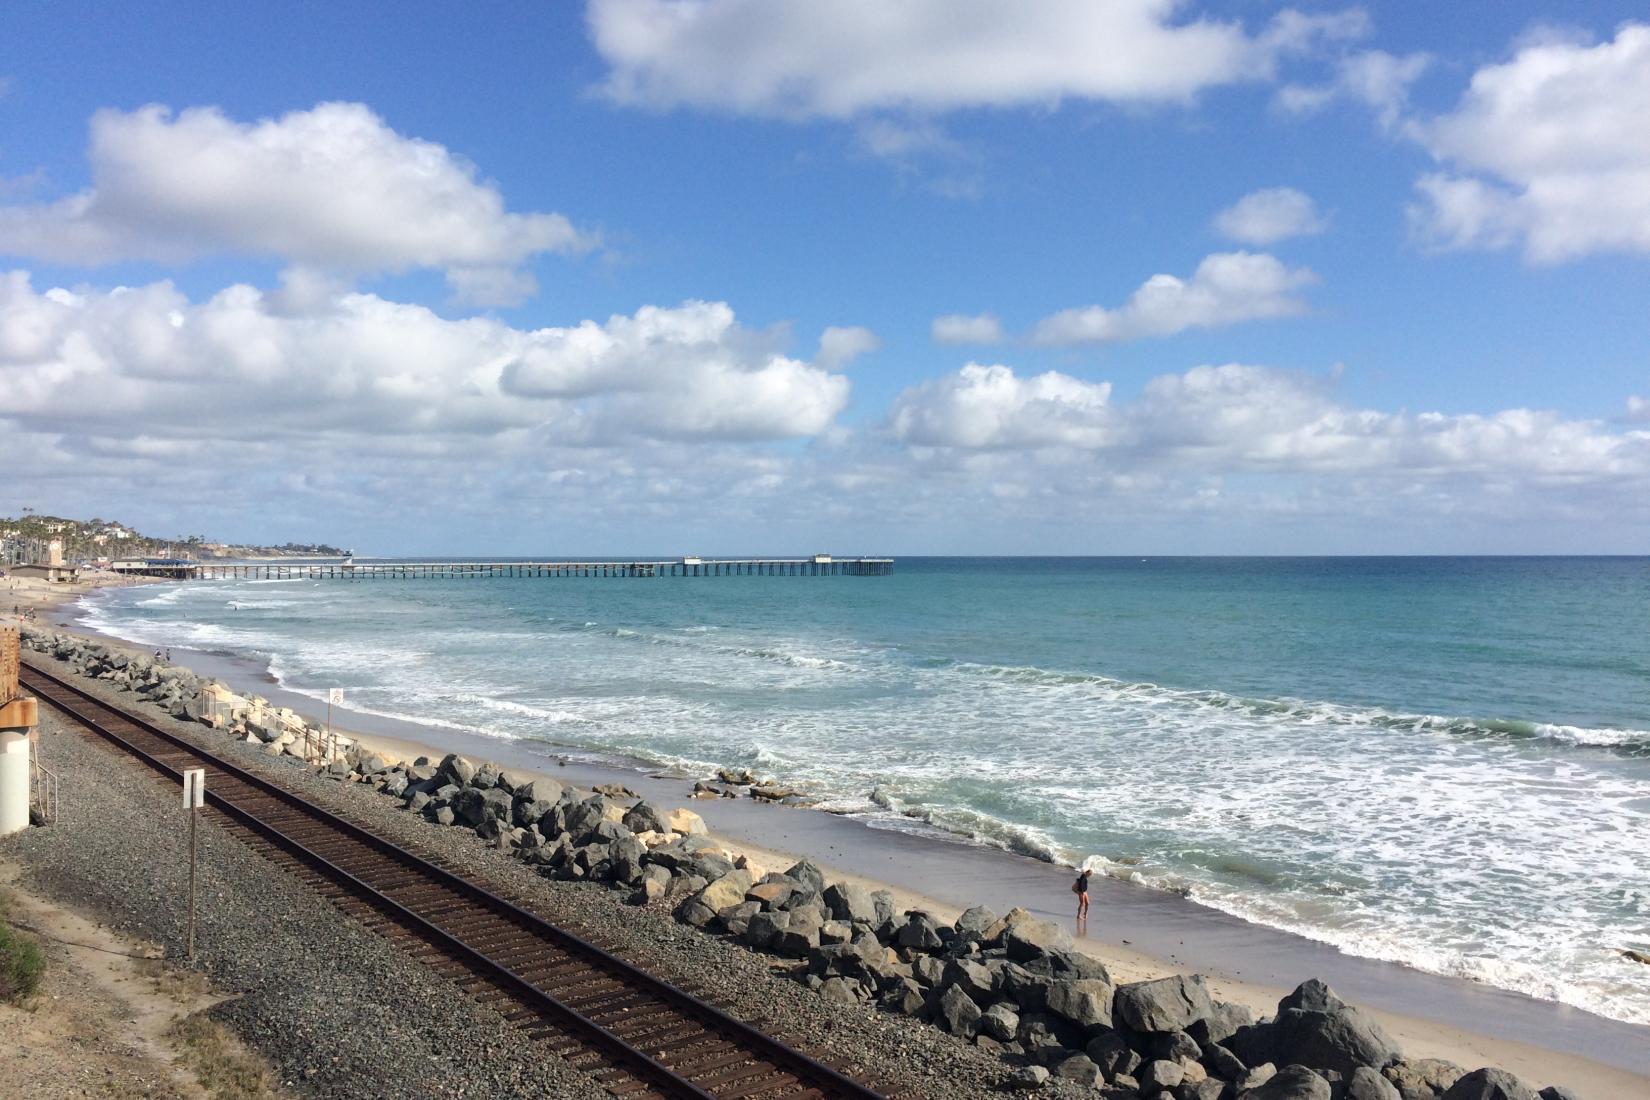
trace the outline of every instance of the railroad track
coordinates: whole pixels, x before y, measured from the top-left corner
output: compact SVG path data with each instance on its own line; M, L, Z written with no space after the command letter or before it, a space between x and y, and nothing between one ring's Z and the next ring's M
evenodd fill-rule
M20 678L24 689L180 785L183 768L206 768L207 801L242 833L259 839L344 910L461 984L474 999L494 1009L619 1097L736 1100L882 1100L876 1086L730 1015L678 985L660 980L580 934L529 911L503 896L279 785L25 661Z

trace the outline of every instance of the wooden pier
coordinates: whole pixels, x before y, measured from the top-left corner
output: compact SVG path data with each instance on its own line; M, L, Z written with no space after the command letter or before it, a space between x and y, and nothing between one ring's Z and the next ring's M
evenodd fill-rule
M119 561L112 566L117 572L182 580L255 579L367 580L390 579L464 579L505 577L586 578L637 578L747 576L886 576L893 572L893 558L862 557L838 558L827 554L800 558L764 558L718 559L693 557L665 560L603 561L410 562L390 561L353 562L271 561L255 562Z

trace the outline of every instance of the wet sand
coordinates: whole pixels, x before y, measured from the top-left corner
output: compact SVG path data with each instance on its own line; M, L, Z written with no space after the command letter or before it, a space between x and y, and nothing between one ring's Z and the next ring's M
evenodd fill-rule
M1535 1085L1565 1084L1591 1100L1639 1100L1650 1095L1650 1028L1612 1021L1581 1010L1458 979L1430 975L1401 965L1345 955L1329 945L1241 920L1165 892L1112 879L1095 879L1088 928L1075 928L1069 870L1019 855L975 845L913 823L911 832L878 822L742 799L690 800L694 776L673 776L608 761L572 758L563 766L557 748L336 708L333 718L338 727L397 760L453 752L579 785L619 782L653 801L697 811L719 838L766 868L782 869L797 858L811 857L833 874L893 888L902 905L949 917L970 904L985 904L1000 912L1019 905L1068 925L1085 950L1103 959L1118 980L1128 981L1175 972L1206 974L1220 997L1249 1005L1258 1015L1271 1013L1282 994L1309 976L1326 980L1347 1000L1375 1013L1411 1057L1443 1057L1467 1068L1500 1065ZM324 713L324 704L278 685L264 668L222 655L174 649L174 662L312 716ZM56 616L63 626L85 635L65 606Z

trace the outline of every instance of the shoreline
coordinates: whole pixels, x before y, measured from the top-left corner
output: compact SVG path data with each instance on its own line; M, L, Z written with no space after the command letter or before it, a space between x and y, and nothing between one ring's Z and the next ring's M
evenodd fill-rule
M1208 975L1217 994L1268 1015L1284 992L1309 975L1323 978L1347 999L1372 1011L1413 1057L1442 1057L1466 1066L1498 1065L1538 1084L1560 1082L1589 1097L1650 1095L1650 1027L1621 1023L1563 1005L1402 966L1343 954L1331 946L1233 917L1166 892L1111 879L1096 879L1090 933L1078 947L1102 959L1120 982L1194 971ZM838 877L893 890L902 907L922 908L946 920L970 904L985 903L1001 911L1023 904L1037 915L1071 926L1067 869L964 840L887 829L867 820L737 799L690 800L691 776L669 776L612 763L579 762L561 766L524 742L345 710L338 730L395 759L452 752L581 785L618 781L650 799L700 812L719 840L769 867L807 856ZM176 663L312 716L319 706L314 698L284 688L252 662L180 648ZM70 603L100 585L84 584L51 592L57 628L136 652L135 644L95 633L69 620Z

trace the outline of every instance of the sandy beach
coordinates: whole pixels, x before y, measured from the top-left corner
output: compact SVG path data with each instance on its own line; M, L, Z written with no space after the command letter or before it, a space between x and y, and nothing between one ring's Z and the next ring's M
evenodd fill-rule
M1093 913L1086 929L1073 925L1068 870L921 829L899 831L814 810L780 807L745 799L689 799L694 776L671 775L603 763L555 760L520 743L340 709L334 725L395 760L450 753L495 761L511 771L585 785L618 782L654 801L699 812L720 842L766 870L781 870L804 856L821 864L830 876L892 890L900 904L949 920L969 904L984 903L1000 912L1019 905L1072 927L1081 949L1101 959L1119 982L1193 971L1208 976L1218 997L1247 1005L1258 1016L1272 1013L1281 995L1307 977L1323 978L1348 1000L1372 1011L1412 1057L1442 1058L1469 1068L1499 1065L1537 1086L1561 1083L1594 1100L1624 1100L1650 1095L1650 1028L1615 1022L1564 1006L1379 961L1348 956L1326 945L1230 917L1167 893L1115 880L1096 880ZM174 649L174 662L312 716L324 710L314 699L283 689L264 670L214 654ZM98 576L71 587L19 580L12 599L76 632L68 602L104 583L130 583Z

